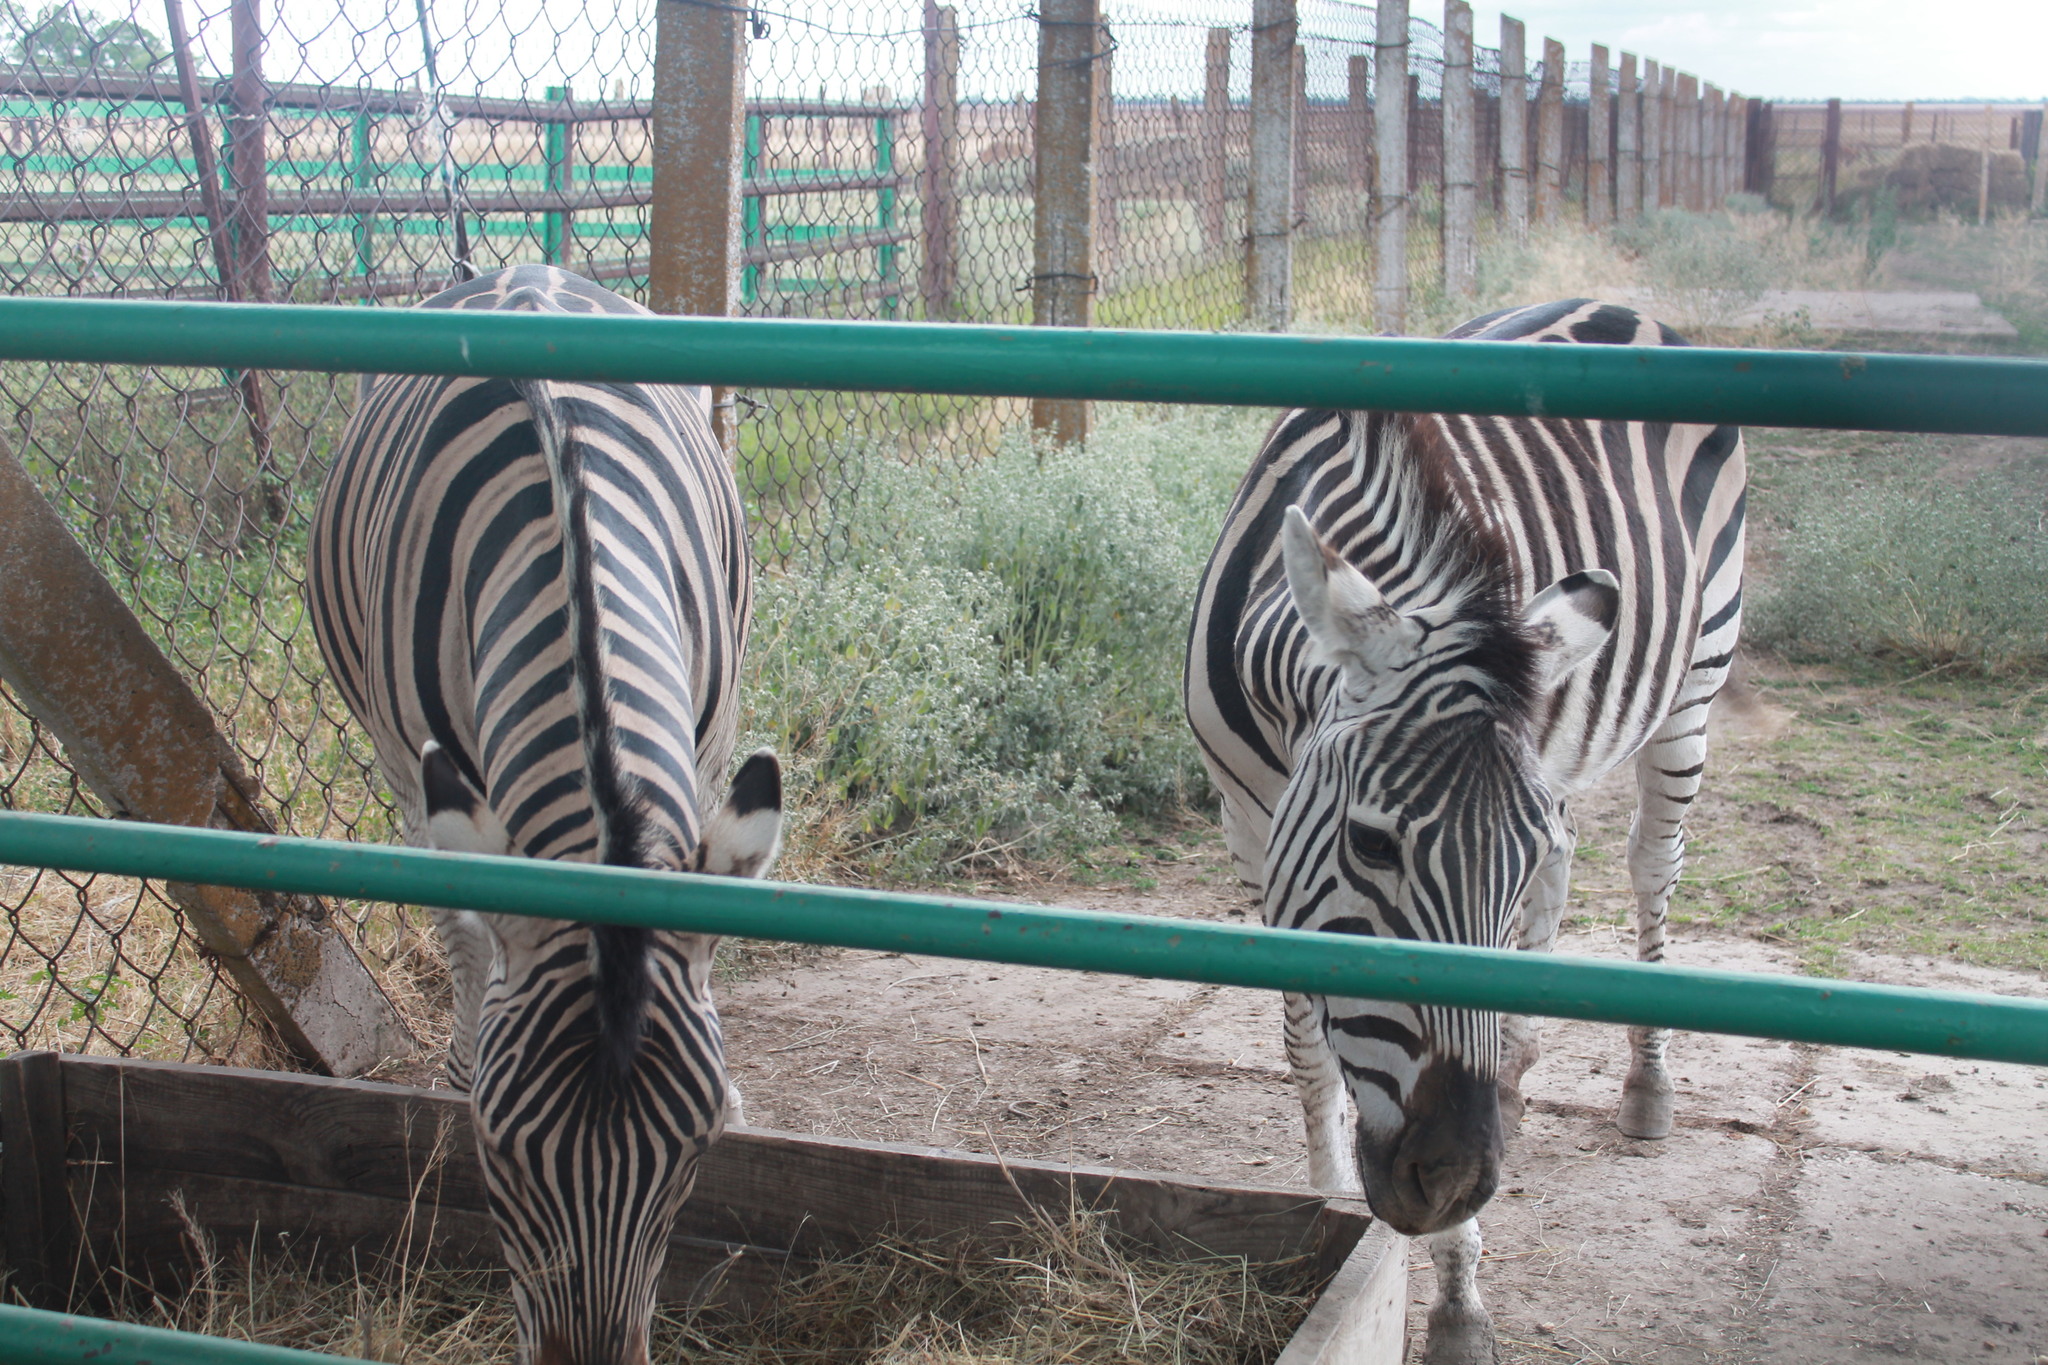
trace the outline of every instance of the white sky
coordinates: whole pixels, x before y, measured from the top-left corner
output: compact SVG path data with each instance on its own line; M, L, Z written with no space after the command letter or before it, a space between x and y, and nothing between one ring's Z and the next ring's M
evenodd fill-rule
M1527 24L1530 59L1539 59L1544 36L1564 41L1571 60L1584 61L1593 42L1658 60L1740 93L1778 99L1919 100L2035 100L2048 98L2048 0L1613 0L1510 0L1510 11ZM428 0L433 23L442 38L440 67L450 89L535 94L567 77L584 96L625 76L629 90L644 95L651 43L651 0ZM750 48L750 82L759 94L857 96L865 86L888 85L899 97L915 97L922 60L921 0L756 0L770 15L771 34ZM344 79L382 86L411 80L420 65L415 0L272 0L269 73L273 79ZM1251 0L1102 0L1113 21L1171 17L1190 27L1123 33L1117 80L1120 89L1200 94L1201 24L1248 22ZM962 94L1006 97L1029 89L1036 42L1030 0L954 0L964 29ZM218 66L226 66L225 0L190 0L195 39ZM1311 89L1342 90L1342 52L1332 48L1311 64ZM1303 23L1352 28L1326 0L1301 0ZM1477 41L1498 44L1500 6L1476 5ZM1411 0L1412 16L1441 23L1441 0ZM895 35L849 41L830 30ZM146 0L127 0L152 19Z
M1668 63L1739 93L1777 99L1916 100L2048 99L2048 0L1721 0L1713 4L1640 0L1529 0L1506 8L1527 24L1532 59L1546 36L1566 42L1570 58L1585 60L1594 41ZM1475 35L1480 43L1497 46L1499 5L1475 4ZM1430 0L1411 0L1411 15L1441 23L1441 8Z

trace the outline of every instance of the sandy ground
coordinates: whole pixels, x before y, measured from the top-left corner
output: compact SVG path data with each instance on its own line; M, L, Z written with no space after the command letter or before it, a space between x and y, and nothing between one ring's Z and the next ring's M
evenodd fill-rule
M1691 1034L1673 1043L1681 1113L1674 1136L1658 1144L1626 1140L1611 1122L1627 1052L1622 1029L1551 1021L1543 1060L1527 1079L1532 1109L1510 1150L1501 1192L1482 1220L1488 1248L1481 1279L1510 1361L1687 1362L1980 1361L2048 1365L2048 1071ZM729 1051L751 1124L875 1139L919 1142L1290 1186L1304 1181L1302 1124L1280 1052L1279 998L1250 991L858 952L796 956L720 990ZM1190 849L1165 843L1133 859L1133 886L1050 886L1013 898L1210 919L1245 917L1253 910L1212 838ZM1863 953L1846 959L1861 978L2048 996L2038 976ZM1796 969L1786 950L1729 932L1689 929L1674 936L1675 961L1768 972ZM1583 837L1618 844L1631 794L1615 783L1580 803ZM1731 708L1721 753L1769 745L1781 719L1757 706ZM1618 928L1571 932L1561 950L1607 957L1633 952ZM1616 875L1579 875L1579 905L1613 906ZM1433 1284L1419 1247L1412 1282L1418 1327Z

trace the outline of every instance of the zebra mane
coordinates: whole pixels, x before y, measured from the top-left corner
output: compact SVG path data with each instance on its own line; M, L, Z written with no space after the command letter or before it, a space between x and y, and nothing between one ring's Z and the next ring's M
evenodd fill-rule
M1386 568L1398 568L1404 586L1389 598L1399 610L1418 617L1432 628L1432 651L1447 662L1452 656L1478 677L1501 720L1525 719L1536 703L1537 647L1526 626L1507 541L1453 473L1459 456L1437 414L1366 414L1364 431L1357 436L1358 473L1364 500L1375 505L1370 521L1384 529L1369 556L1353 559L1376 582Z

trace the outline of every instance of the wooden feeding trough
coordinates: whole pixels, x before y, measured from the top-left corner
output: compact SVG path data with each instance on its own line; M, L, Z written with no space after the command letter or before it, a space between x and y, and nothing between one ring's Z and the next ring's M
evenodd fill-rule
M32 1297L55 1301L111 1272L176 1284L189 1273L188 1218L218 1244L324 1258L405 1254L455 1268L500 1265L464 1101L448 1092L257 1071L31 1052L0 1060L0 1219L10 1283ZM989 1238L1038 1209L1097 1208L1111 1229L1172 1260L1232 1256L1260 1263L1308 1256L1322 1288L1279 1365L1398 1365L1405 1347L1406 1244L1357 1203L1288 1191L734 1127L708 1154L670 1245L663 1297L691 1303L757 1304L785 1274L857 1249L885 1233L943 1240Z

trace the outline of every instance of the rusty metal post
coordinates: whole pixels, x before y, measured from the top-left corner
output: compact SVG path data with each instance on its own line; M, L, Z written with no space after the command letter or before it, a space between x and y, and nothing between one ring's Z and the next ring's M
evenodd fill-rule
M1499 151L1502 186L1502 211L1511 236L1518 242L1526 240L1529 217L1529 189L1527 159L1527 103L1525 50L1525 28L1521 21L1501 16L1500 69Z
M231 154L230 177L234 191L231 220L239 287L244 300L262 302L270 299L272 270L269 251L269 219L267 203L267 92L262 69L263 37L259 0L231 0L231 40L233 72L229 89L230 114L226 123Z
M1370 89L1371 56L1357 54L1349 57L1347 65L1347 100L1346 139L1349 150L1353 189L1370 196L1373 184L1373 162L1375 139L1375 128Z
M1564 46L1559 40L1545 38L1542 75L1537 98L1537 155L1534 218L1539 223L1553 224L1561 219L1563 208L1562 174L1564 153L1563 82L1565 71Z
M951 320L957 276L957 222L956 159L958 152L958 80L960 45L956 8L926 0L924 15L924 67L921 124L923 151L921 178L922 249L920 279L925 319L933 321Z
M1198 198L1204 250L1224 254L1230 244L1226 239L1230 121L1229 71L1232 33L1229 28L1211 27L1207 35Z
M1103 37L1097 0L1040 0L1037 93L1035 112L1035 184L1033 325L1083 327L1092 325L1097 280L1093 250L1094 217L1096 209L1094 145L1099 111L1097 84ZM1091 421L1091 406L1083 400L1037 399L1031 405L1032 430L1065 445L1087 440Z
M1473 94L1473 14L1467 0L1446 0L1444 60L1441 100L1444 179L1442 229L1443 288L1451 298L1467 298L1475 292L1477 275L1476 229L1478 192L1475 169L1476 147L1476 113Z
M0 443L0 677L64 746L66 758L113 816L220 829L273 833L274 825L258 805L258 793L212 716L50 507L13 451ZM407 1056L416 1045L393 1007L318 899L172 883L167 889L204 946L222 960L246 1000L293 1053L333 1075L354 1076L389 1058Z
M1294 207L1296 0L1253 0L1250 163L1246 265L1246 311L1250 325L1263 331L1283 331L1290 325Z
M656 45L651 124L653 179L649 224L650 251L649 304L658 313L731 317L739 311L740 238L747 17L743 7L692 3L688 0L656 0ZM713 431L730 456L737 453L730 391L713 391Z
M1609 90L1609 51L1604 45L1593 44L1591 50L1588 115L1588 136L1585 193L1586 222L1595 228L1613 221L1613 193L1609 158L1611 127L1612 97Z
M1841 143L1842 115L1842 102L1838 97L1827 101L1821 155L1821 178L1814 210L1825 216L1831 216L1835 206Z
M1409 204L1409 39L1408 0L1380 0L1376 12L1373 92L1375 97L1374 291L1375 331L1394 336L1406 332L1408 291L1407 234Z
M1641 205L1641 100L1638 87L1637 59L1635 54L1623 51L1620 55L1616 117L1615 197L1615 219L1626 224L1638 216Z
M1094 252L1098 296L1106 293L1117 275L1121 261L1120 211L1117 203L1122 189L1117 149L1114 60L1115 42L1108 15L1102 17L1097 46L1095 93L1097 104L1095 163L1095 184L1097 204Z

